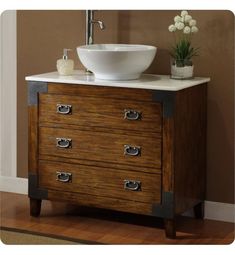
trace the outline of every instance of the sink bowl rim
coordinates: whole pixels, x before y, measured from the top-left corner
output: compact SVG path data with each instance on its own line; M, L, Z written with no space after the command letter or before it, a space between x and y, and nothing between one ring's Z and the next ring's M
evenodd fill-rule
M156 46L140 44L93 44L89 45L82 45L77 47L78 50L86 51L99 52L137 52L153 50L157 50L157 48ZM113 49L110 47L121 47L117 50ZM107 46L111 48L98 48L99 46L103 47Z

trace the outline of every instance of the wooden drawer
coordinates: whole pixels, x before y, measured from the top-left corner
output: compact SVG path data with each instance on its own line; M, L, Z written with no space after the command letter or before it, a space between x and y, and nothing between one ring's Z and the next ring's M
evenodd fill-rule
M67 95L44 94L40 94L39 99L39 122L44 122L63 123L83 126L102 127L116 129L121 129L133 131L152 132L154 133L161 132L162 120L162 107L160 103L147 102L107 98L91 97L83 97ZM58 104L71 106L71 111L67 114L62 114L57 112L57 106Z
M40 187L52 190L57 190L67 192L76 192L100 197L99 196L129 200L150 203L159 203L161 195L161 175L157 174L152 174L129 171L117 171L112 169L70 164L45 161L39 161L39 183ZM63 182L59 181L57 176L61 172L71 174L68 182ZM140 185L137 185L132 181L138 181ZM131 190L127 188L138 189L136 190Z
M43 159L43 155L50 155L59 157L70 158L93 161L101 161L132 166L134 170L142 166L150 168L161 168L161 139L157 135L150 138L152 139L146 139L146 137L125 135L109 133L95 132L68 129L45 127L40 127L39 132L39 157ZM71 147L65 148L61 148L57 146L57 138L71 139L70 143ZM139 155L136 156L125 154L125 152L130 153L139 152ZM124 147L129 144L132 147L136 147L136 149Z

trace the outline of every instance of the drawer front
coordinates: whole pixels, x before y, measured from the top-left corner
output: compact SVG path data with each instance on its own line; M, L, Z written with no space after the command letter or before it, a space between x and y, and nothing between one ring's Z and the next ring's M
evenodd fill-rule
M76 192L100 197L100 196L141 202L150 203L160 203L161 181L161 175L157 174L151 174L128 171L118 171L107 168L101 168L88 166L63 163L50 162L41 160L39 163L39 183L40 187L52 190L58 190L66 192Z
M149 138L137 136L124 135L118 134L97 132L93 132L58 128L40 127L39 132L39 157L43 158L43 155L48 155L67 158L71 158L85 160L101 161L133 166L133 170L140 168L142 166L150 168L161 168L161 139L157 137L153 136Z
M67 192L56 190L54 190L48 189L48 199L51 200L63 201L69 203L77 204L85 206L103 208L108 209L125 212L141 214L153 216L153 204L151 203L137 202L139 201L124 200L124 198L118 199L119 198L115 198L100 196L95 196L83 193Z
M84 97L66 95L44 94L40 94L39 101L39 122L47 122L72 124L82 126L103 127L117 129L121 129L133 131L156 132L161 132L162 121L161 120L162 112L162 107L160 103L145 102L129 100L124 100L105 98Z

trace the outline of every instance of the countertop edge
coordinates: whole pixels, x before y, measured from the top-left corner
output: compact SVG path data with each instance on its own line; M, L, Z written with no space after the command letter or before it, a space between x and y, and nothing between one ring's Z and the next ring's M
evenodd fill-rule
M141 80L136 80L128 81L115 81L99 80L95 80L91 75L87 76L80 71L76 71L79 72L77 77L71 78L74 76L66 77L60 76L55 72L29 76L26 76L24 80L29 81L42 82L61 83L78 85L101 86L113 87L128 88L144 89L153 90L157 90L176 91L195 86L200 84L207 83L211 80L207 77L195 77L194 79L184 80L176 80L170 79L169 75L145 74L141 77L144 79L142 83ZM148 82L148 78L153 78L153 77L157 79L155 81L149 80ZM85 80L83 77L89 78L92 80ZM79 74L84 79L79 79ZM47 77L54 75L56 77ZM165 84L169 83L170 85Z

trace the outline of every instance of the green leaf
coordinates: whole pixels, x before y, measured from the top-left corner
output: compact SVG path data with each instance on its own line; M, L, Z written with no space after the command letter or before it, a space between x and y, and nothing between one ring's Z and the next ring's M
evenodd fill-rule
M191 61L191 58L198 55L199 48L195 48L191 46L191 42L188 40L184 38L177 42L174 46L172 46L171 52L170 50L170 55L174 58L179 61L182 61L183 64L185 59L186 60L189 62L190 59Z

